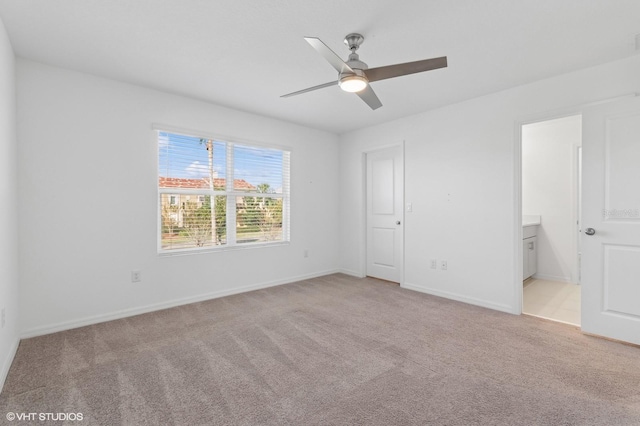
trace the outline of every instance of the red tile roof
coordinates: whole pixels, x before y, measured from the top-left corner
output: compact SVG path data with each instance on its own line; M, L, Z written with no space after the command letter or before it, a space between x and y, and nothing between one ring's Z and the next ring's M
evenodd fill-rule
M194 179L165 177L159 176L159 187L164 188L169 188L208 189L210 188L210 180L207 178ZM256 190L256 187L242 179L234 179L234 189L250 191ZM222 178L214 178L214 188L222 190L226 188L226 179Z

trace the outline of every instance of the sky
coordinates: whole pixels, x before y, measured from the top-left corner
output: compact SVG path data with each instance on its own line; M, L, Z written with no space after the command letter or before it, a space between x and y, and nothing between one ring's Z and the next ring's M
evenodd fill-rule
M158 132L159 176L182 178L206 178L210 175L208 152L206 148L206 143L201 143L198 137L187 136L165 132ZM234 143L234 179L243 179L255 186L266 183L277 192L282 191L283 181L282 167L283 157L282 151L273 149L253 147ZM214 140L213 161L213 168L217 178L227 178L226 163L226 142Z

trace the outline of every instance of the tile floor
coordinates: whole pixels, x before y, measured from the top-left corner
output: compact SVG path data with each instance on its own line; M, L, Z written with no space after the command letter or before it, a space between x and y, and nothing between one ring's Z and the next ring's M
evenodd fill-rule
M524 282L523 295L523 313L557 321L574 325L580 325L580 300L581 294L579 285L553 281L530 278Z

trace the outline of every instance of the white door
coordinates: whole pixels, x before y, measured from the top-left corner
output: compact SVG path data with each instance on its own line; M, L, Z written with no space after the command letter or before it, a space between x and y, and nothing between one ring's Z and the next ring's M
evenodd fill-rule
M583 137L582 248L582 328L584 332L640 344L640 98L632 98L589 108L583 114Z
M401 282L403 255L403 156L401 145L373 152L367 154L366 170L367 174L366 184L367 202L367 275L373 277L395 282Z

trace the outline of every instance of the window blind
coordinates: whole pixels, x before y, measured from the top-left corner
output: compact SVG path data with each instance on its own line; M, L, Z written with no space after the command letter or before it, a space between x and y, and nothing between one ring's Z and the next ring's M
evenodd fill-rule
M225 246L266 244L289 241L289 231L290 151L225 141L204 137L184 135L165 131L158 131L158 150L159 248L160 252L213 249Z

